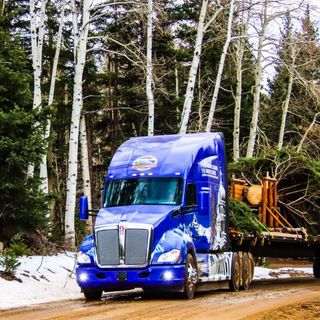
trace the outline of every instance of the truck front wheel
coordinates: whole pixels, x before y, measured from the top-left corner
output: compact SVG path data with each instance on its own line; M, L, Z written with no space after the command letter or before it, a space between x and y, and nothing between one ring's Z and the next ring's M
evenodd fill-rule
M231 291L238 291L240 287L241 277L240 260L239 255L236 251L233 255L232 261L231 274L231 279L229 282L229 287Z
M315 259L313 262L313 273L315 278L320 278L320 259Z
M188 299L192 299L194 296L197 280L197 273L196 264L192 254L189 253L187 256L186 266L185 277L184 293L184 297Z
M102 295L102 291L100 290L93 290L83 289L83 293L87 301L100 300Z

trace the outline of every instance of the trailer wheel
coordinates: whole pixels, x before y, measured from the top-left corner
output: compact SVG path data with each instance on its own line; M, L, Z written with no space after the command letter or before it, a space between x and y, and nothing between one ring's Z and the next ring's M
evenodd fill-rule
M315 278L320 278L320 259L315 259L313 262L313 273Z
M183 297L188 299L192 299L194 296L197 280L197 273L196 264L192 255L190 252L187 256L186 266L185 277L185 281L184 288Z
M252 282L254 275L255 262L253 256L251 252L249 252L248 255L249 260L250 264L251 275L250 276L250 283Z
M231 291L238 291L240 287L241 277L240 260L239 255L236 251L233 255L232 261L231 274L231 279L229 282L229 287Z
M242 266L242 282L241 289L246 290L248 290L250 285L251 279L251 273L252 275L251 268L251 263L248 256L248 253L245 252L243 255Z
M91 290L83 289L83 293L87 301L100 300L102 295L102 291L100 290Z

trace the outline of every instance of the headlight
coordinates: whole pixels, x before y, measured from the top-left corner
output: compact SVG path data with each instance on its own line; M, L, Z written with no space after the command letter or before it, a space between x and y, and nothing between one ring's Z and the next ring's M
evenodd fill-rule
M180 260L181 256L181 251L177 249L174 249L170 251L163 254L159 256L158 261L159 262L178 262Z
M80 250L77 254L77 263L82 264L90 264L91 262L91 260L89 256L81 251Z

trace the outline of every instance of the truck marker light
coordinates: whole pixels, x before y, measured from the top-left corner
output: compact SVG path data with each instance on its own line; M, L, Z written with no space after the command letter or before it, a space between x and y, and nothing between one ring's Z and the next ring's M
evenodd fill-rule
M140 173L140 176L144 176L146 174L144 173Z
M163 274L163 279L167 281L169 281L173 279L173 273L170 271L165 271Z
M148 172L148 176L152 176L154 174L150 172L149 174Z
M82 282L86 282L88 280L88 276L87 273L82 272L79 276L80 281Z
M137 176L137 174L135 173L133 173L132 176Z
M178 176L182 173L179 172L175 172L175 175Z

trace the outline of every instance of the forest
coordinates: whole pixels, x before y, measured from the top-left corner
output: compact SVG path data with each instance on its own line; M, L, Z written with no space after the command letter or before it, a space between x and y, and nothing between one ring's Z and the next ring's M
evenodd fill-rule
M319 22L316 18L320 9L310 1L260 0L144 0L140 1L106 0L0 0L0 240L6 247L17 234L36 252L58 246L72 248L80 242L88 227L78 220L78 199L83 193L89 196L91 208L99 208L101 201L101 190L110 159L119 145L130 137L136 136L218 131L225 134L229 174L245 179L249 183L259 183L267 173L278 180L279 204L286 217L315 235L320 233L320 56Z

